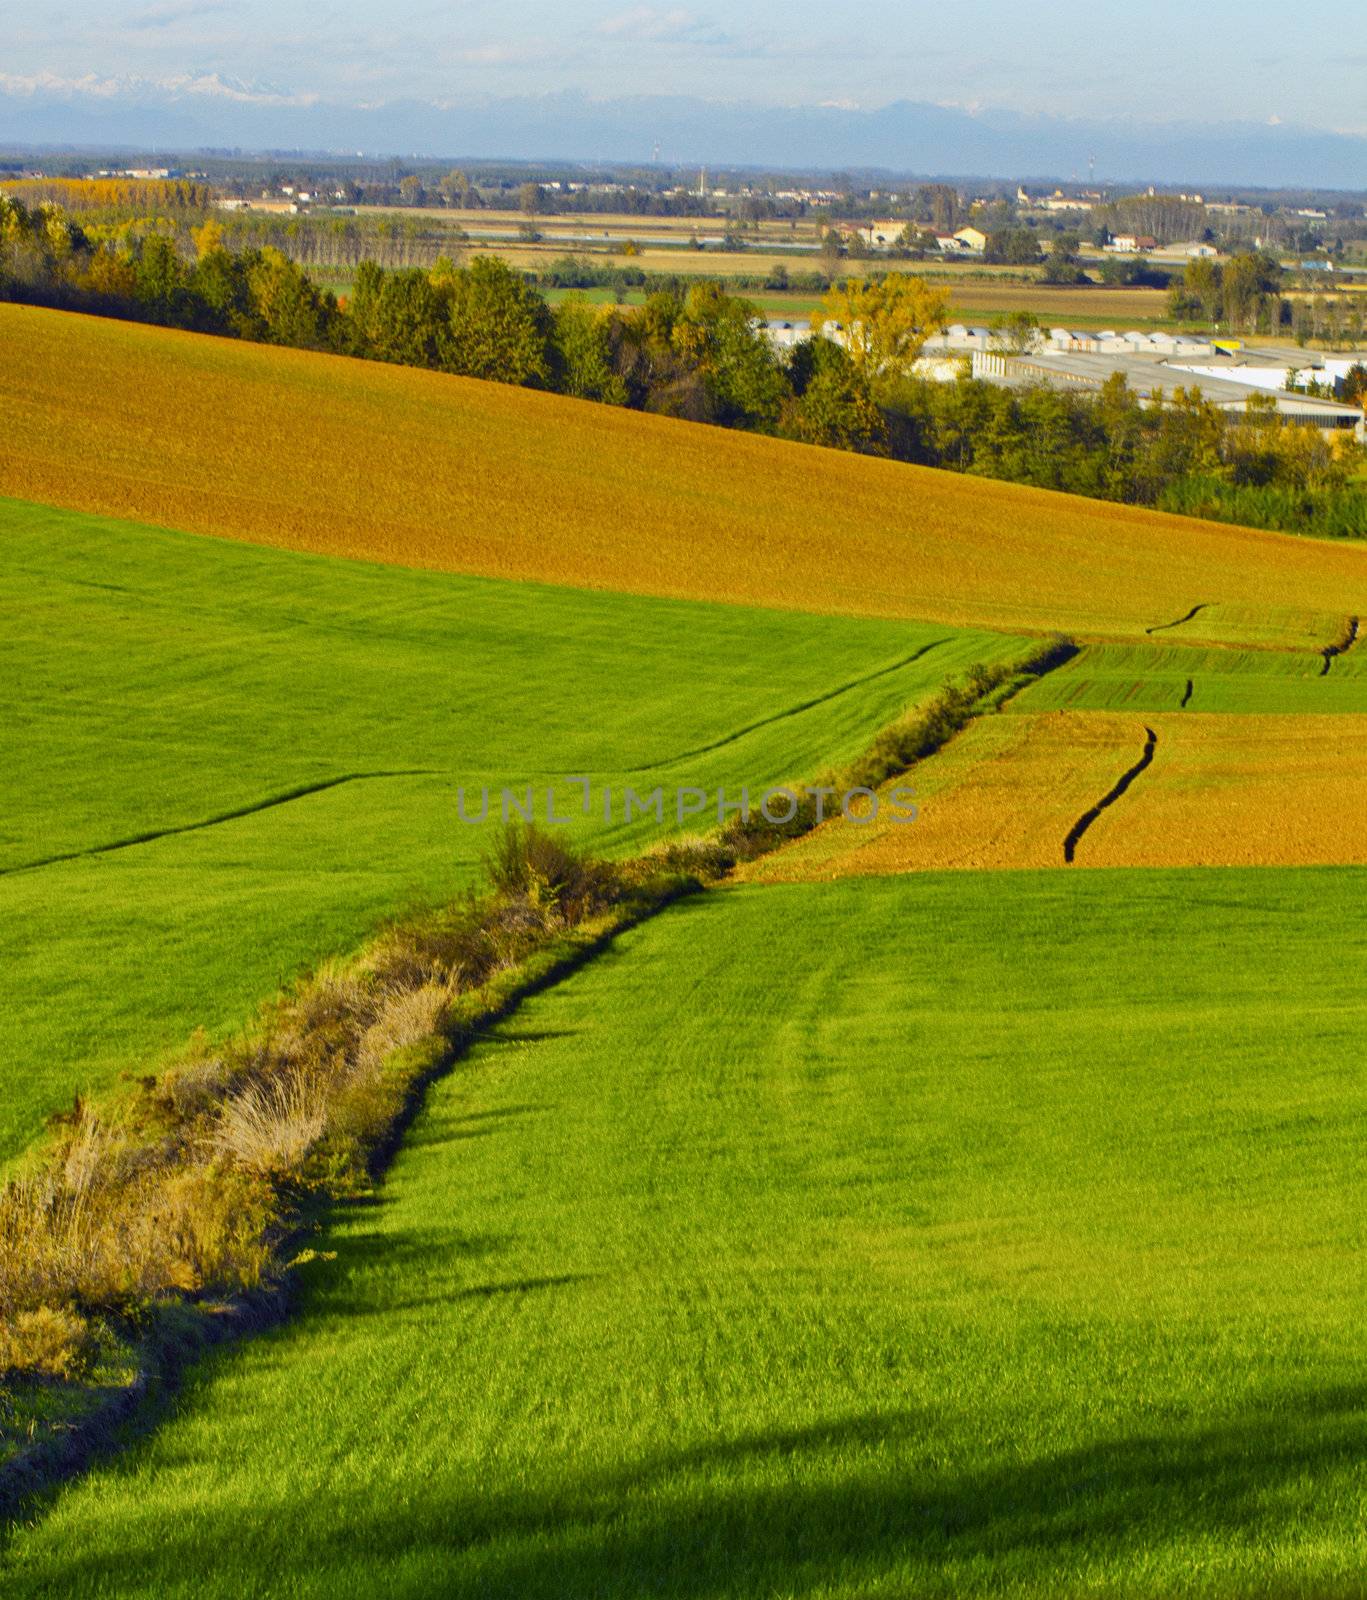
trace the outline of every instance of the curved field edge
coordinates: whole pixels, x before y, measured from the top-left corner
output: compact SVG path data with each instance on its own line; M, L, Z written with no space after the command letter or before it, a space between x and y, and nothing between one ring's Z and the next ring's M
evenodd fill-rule
M553 836L523 826L507 830L484 866L491 893L395 921L348 966L313 975L266 1008L247 1033L217 1046L201 1036L167 1072L139 1077L137 1092L112 1103L77 1100L53 1139L0 1192L0 1372L20 1383L3 1413L15 1456L4 1475L17 1497L84 1456L87 1441L130 1410L167 1343L160 1330L185 1300L212 1308L225 1296L276 1294L286 1271L285 1247L322 1200L351 1194L395 1145L416 1093L491 1018L632 923L818 824L821 794L880 779L937 749L985 708L1067 657L1073 647L1059 643L992 670L975 664L962 684L950 681L927 707L884 730L853 766L820 779L832 788L796 791L792 815L779 824L741 810L710 838L669 842L623 864L587 858ZM129 1364L139 1343L145 1360Z
M623 820L624 787L759 789L853 757L881 727L975 662L991 666L1027 650L1028 639L945 628L574 590L344 561L135 526L47 508L0 503L0 645L12 710L0 725L0 868L24 868L60 855L77 859L0 876L0 957L9 978L0 1020L0 1154L12 1154L51 1111L128 1069L149 1070L198 1023L221 1035L302 966L355 949L382 918L415 902L455 895L476 875L491 828L460 825L456 790L490 787L495 823L501 788L533 789L544 821L545 789L557 786L562 815L578 798L561 780L582 773L615 795L613 823L575 814L575 837L603 854L628 854L665 830L650 815ZM338 783L357 772L413 774Z
M718 892L684 901L521 1010L436 1087L391 1172L384 1206L346 1209L302 1281L304 1316L198 1366L166 1427L68 1491L8 1549L8 1593L226 1597L274 1585L295 1595L682 1596L1065 1593L1347 1596L1361 1594L1360 1461L1367 1435L1355 1259L1363 1244L1361 1141L1367 1098L1357 1044L1364 1023L1362 871L978 874Z
M0 494L228 537L429 568L637 593L1098 637L1143 637L1148 628L1215 601L1241 614L1220 642L1285 644L1284 613L1367 613L1367 550L1236 528L729 432L471 380L24 307L0 306L0 416L8 431Z
M216 1049L192 1044L168 1073L141 1078L137 1093L78 1105L0 1193L0 1519L30 1516L45 1493L156 1422L188 1361L225 1337L259 1332L288 1312L296 1271L329 1203L369 1195L431 1084L493 1023L604 950L620 932L701 886L712 867L704 854L616 869L582 861L531 835L502 858L523 873L482 900L393 926L349 963L335 964L265 1007L252 1026ZM564 869L554 880L538 876L543 865Z

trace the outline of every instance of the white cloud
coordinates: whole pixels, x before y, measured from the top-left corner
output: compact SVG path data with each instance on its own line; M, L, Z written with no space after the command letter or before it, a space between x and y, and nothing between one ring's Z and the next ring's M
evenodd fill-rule
M665 8L639 4L603 20L597 26L596 31L603 36L634 42L665 43L715 43L724 41L725 36L707 25L694 13L682 7Z
M318 95L290 92L267 85L245 83L213 73L187 73L158 78L100 76L92 73L66 78L47 71L29 75L0 74L0 93L15 96L87 97L101 99L174 99L189 96L225 100L243 104L286 106L309 106L318 103Z
M141 31L171 28L216 13L236 11L241 8L234 0L168 0L168 3L153 5L134 13L127 18L126 26L134 30Z

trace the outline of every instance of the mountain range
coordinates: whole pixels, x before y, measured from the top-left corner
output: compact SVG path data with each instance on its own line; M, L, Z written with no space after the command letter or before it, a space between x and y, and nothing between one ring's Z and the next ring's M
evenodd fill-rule
M778 106L670 95L595 100L576 92L541 96L352 104L193 71L168 80L0 76L0 145L187 151L220 147L403 156L646 162L655 154L671 165L700 164L832 170L850 168L945 176L1085 178L1094 170L1097 181L1367 189L1367 137L1263 121L1240 123L1151 123L1129 119L1090 120L899 101L874 110L840 105Z

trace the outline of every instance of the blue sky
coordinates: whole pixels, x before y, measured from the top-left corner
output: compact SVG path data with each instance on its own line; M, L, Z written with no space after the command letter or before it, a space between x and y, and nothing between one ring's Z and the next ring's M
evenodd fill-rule
M134 77L162 80L215 74L295 95L358 103L409 98L434 100L578 90L597 98L670 92L793 105L836 103L870 109L899 99L1070 116L1295 123L1317 128L1367 133L1367 7L1353 3L1300 15L1279 0L1060 0L1046 5L1007 0L858 0L846 6L815 0L734 0L729 4L553 3L529 0L515 6L483 0L339 0L324 7L295 0L54 0L7 23L0 84L13 89L28 80Z

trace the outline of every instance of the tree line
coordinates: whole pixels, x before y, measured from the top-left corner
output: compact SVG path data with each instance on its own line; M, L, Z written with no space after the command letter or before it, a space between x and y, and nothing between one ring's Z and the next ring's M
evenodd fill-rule
M56 205L26 206L0 194L0 296L549 390L583 399L1095 497L1298 531L1367 536L1367 495L1350 483L1363 452L1282 420L1270 397L1235 416L1204 400L1196 388L1177 388L1164 406L1145 405L1117 375L1096 395L1035 387L1008 389L963 376L946 383L919 378L914 367L926 337L949 321L950 308L942 290L903 272L833 284L814 320L813 335L788 350L775 349L753 304L716 283L678 281L649 293L641 306L599 306L573 295L552 306L527 277L493 257L390 270L362 261L346 304L273 246L232 251L214 219L192 230L193 260L162 232L98 243Z

